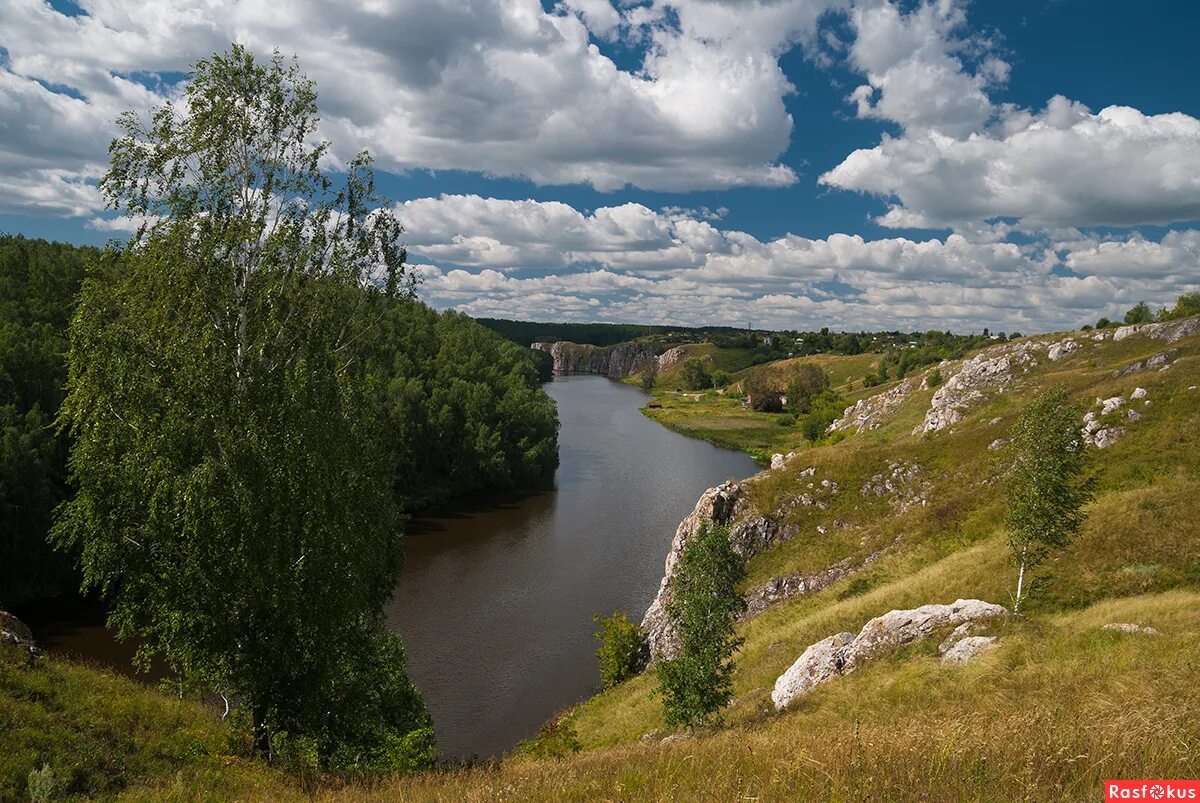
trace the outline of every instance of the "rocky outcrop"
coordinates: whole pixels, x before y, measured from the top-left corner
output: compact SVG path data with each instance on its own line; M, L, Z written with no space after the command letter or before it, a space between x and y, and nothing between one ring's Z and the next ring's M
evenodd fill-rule
M923 422L913 430L913 434L932 433L949 427L961 420L966 410L984 398L986 391L1002 391L1015 380L1013 368L1037 366L1037 360L1033 352L1040 344L1028 342L1021 342L1013 346L1008 345L990 348L962 363L960 367L934 395Z
M747 559L770 546L794 536L798 529L793 525L782 525L759 514L753 507L745 493L745 483L728 482L704 492L691 513L683 519L678 527L666 559L664 573L658 593L643 618L642 629L646 636L652 660L675 656L678 646L674 626L666 612L666 605L670 597L670 582L679 559L687 543L707 524L726 525L730 527L729 538L736 552Z
M771 696L776 708L781 709L807 694L816 686L854 671L868 661L894 649L928 637L938 628L953 624L958 625L1004 616L1008 613L1003 607L979 600L960 600L950 605L932 604L909 610L894 610L870 620L857 635L848 632L838 633L808 647L792 666L778 678Z
M871 554L861 560L848 557L821 571L813 574L776 577L764 584L748 591L746 595L746 610L739 616L739 620L745 620L757 615L777 604L798 595L815 593L840 580L869 566L885 554L889 548L885 548ZM824 528L817 528L823 532Z
M622 343L605 347L572 343L566 340L550 343L533 343L530 348L551 354L555 374L598 374L614 379L620 379L639 371L651 360L656 359L655 349L652 345L643 343Z
M687 355L687 349L683 346L675 346L657 356L657 366L659 371L663 371L684 360Z
M883 393L859 400L853 405L845 409L842 417L834 421L828 428L828 432L853 430L858 431L878 429L916 388L915 383L910 379L906 379L893 388Z
M1200 332L1200 316L1194 316L1168 322L1123 326L1115 331L1113 337L1114 341L1121 341L1133 336L1138 335L1171 343Z
M1081 347L1079 343L1072 339L1068 339L1051 345L1048 350L1047 356L1050 361L1057 361L1076 351Z
M1140 371L1153 370L1162 370L1177 358L1180 349L1170 349L1158 353L1144 360L1139 360L1114 371L1112 376L1119 377Z
M18 618L7 612L0 611L0 644L12 645L26 652L29 657L37 656L40 651L37 646L31 630Z

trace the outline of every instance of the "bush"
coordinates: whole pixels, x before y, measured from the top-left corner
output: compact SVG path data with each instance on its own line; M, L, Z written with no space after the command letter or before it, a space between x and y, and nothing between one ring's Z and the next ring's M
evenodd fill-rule
M1174 320L1195 315L1200 315L1200 291L1179 296L1175 305L1172 309L1163 311L1159 316L1160 320L1165 321Z
M713 371L710 377L711 385L714 387L718 387L722 388L728 386L730 382L730 377L727 371L722 369L718 369Z
M791 427L795 425L796 421L796 417L790 414L786 414L777 419L777 424L782 427Z
M1101 317L1097 322L1095 326L1096 329L1101 330L1114 326L1114 324L1111 320L1106 317Z
M806 438L811 442L816 442L822 439L831 424L842 415L844 408L843 400L834 390L827 389L812 399L810 412L802 421L802 430Z
M617 685L640 670L645 662L647 649L644 637L640 628L628 620L627 616L621 612L615 612L610 616L595 615L593 620L600 623L600 628L595 632L594 638L601 643L595 654L598 659L602 686L606 690Z
M766 373L760 370L750 373L743 381L743 389L748 399L750 408L759 412L782 412L782 394L770 386Z
M831 383L829 375L817 365L813 363L803 363L797 367L795 374L789 382L787 389L788 406L794 414L807 414L810 410L811 402L814 397L830 387Z
M658 364L656 359L651 358L640 372L640 383L642 388L648 391L654 388L657 380L658 372Z
M927 377L927 383L929 387L935 387L939 385L943 382L943 377L939 369L934 369Z
M541 727L535 737L517 744L516 753L520 757L534 759L561 758L580 751L582 747L575 728L567 715L560 715Z
M689 390L701 390L710 387L711 380L703 363L699 358L691 357L684 361L681 371L681 380L685 388Z
M1153 322L1155 316L1146 301L1141 301L1125 313L1124 320L1125 325L1143 324Z

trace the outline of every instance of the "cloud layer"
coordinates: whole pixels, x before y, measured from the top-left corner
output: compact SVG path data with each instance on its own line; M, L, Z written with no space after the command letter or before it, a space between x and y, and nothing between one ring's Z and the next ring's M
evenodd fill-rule
M869 80L848 97L860 117L887 120L901 126L900 136L884 136L876 147L856 150L819 178L826 186L872 194L891 201L888 210L876 222L898 228L943 228L976 232L998 218L1027 231L1069 227L1163 224L1200 219L1200 120L1182 113L1146 115L1134 108L1110 105L1097 113L1063 96L1053 96L1040 111L993 103L988 92L1009 79L1009 65L990 52L990 42L964 33L966 18L960 4L944 0L923 4L904 15L890 2L859 2L849 15L855 37L848 60Z
M489 199L471 195L448 195L405 202L396 211L413 233L409 252L426 276L421 295L438 306L452 306L475 315L583 320L742 325L748 319L765 328L922 329L934 322L941 328L1039 331L1078 326L1103 314L1116 315L1142 299L1165 304L1181 292L1200 289L1200 231L1171 231L1158 242L1141 239L1105 240L1090 238L1024 245L1002 242L974 242L961 235L918 241L902 238L865 240L859 235L836 234L816 240L790 234L764 242L744 232L721 229L694 213L653 210L639 204L597 209L587 215L563 203Z
M680 191L761 188L782 204L809 188L784 160L797 125L787 107L809 109L794 76L825 80L819 70L785 73L780 59L797 48L815 65L848 67L860 79L845 95L846 108L881 131L877 143L813 167L824 188L864 194L884 228L935 230L937 237L865 239L852 231L814 238L722 228L724 212L614 203L587 212L563 203L455 195L410 200L399 207L433 302L480 314L550 318L742 323L746 318L770 326L1013 328L1026 330L1074 325L1145 299L1161 303L1195 286L1200 270L1200 232L1178 225L1200 219L1200 120L1183 113L1149 115L1125 105L1093 110L1059 95L1034 110L994 101L1014 72L987 35L971 28L962 0L561 0L552 6L535 0L298 0L284 13L270 0L147 0L134 7L120 0L79 0L81 15L65 16L41 0L10 0L0 5L0 212L88 218L94 228L121 233L127 223L96 216L102 202L95 188L119 112L146 109L178 94L187 65L238 40L256 52L296 53L321 91L322 135L335 143L334 163L368 147L383 170L464 170L487 176L522 176L540 184ZM1149 239L1137 230L1148 223L1176 228Z

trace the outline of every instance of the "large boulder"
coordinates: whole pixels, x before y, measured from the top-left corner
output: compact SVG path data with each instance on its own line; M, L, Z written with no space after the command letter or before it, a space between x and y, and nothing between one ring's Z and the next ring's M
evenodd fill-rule
M16 616L0 610L0 644L12 645L26 651L31 658L40 652L36 644L31 630L20 620Z
M778 678L771 696L776 708L781 710L808 693L817 685L851 672L877 656L927 637L939 628L984 620L1007 615L1008 611L1001 606L975 599L960 599L949 605L932 604L906 610L894 610L870 620L856 636L841 632L807 648L794 664Z

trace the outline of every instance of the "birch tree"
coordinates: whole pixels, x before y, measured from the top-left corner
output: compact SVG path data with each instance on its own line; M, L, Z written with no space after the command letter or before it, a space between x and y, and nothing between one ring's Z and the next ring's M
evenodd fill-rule
M264 64L238 46L196 64L184 98L154 110L147 123L132 113L119 119L124 133L110 145L111 167L99 186L112 207L142 225L119 255L99 263L86 279L71 327L68 390L62 419L78 440L70 464L79 495L62 510L55 538L80 550L85 585L104 595L119 635L141 639L140 661L161 658L183 677L220 693L248 713L259 747L270 756L279 744L311 744L327 767L411 767L432 757L432 733L420 696L404 675L402 646L382 626L382 607L397 580L402 554L401 523L370 409L372 325L385 303L412 293L397 221L375 196L367 155L350 160L340 184L321 171L330 146L316 140L317 111L315 86L279 54Z
M1091 499L1091 483L1084 478L1085 457L1078 409L1069 400L1067 389L1060 387L1048 391L1037 397L1026 409L1013 427L1010 449L1012 468L1008 479L1006 520L1009 533L1009 543L1018 571L1013 610L1018 611L1026 593L1027 575L1052 552L1068 545L1086 519L1082 508Z

